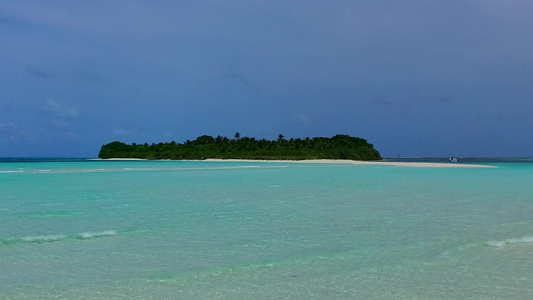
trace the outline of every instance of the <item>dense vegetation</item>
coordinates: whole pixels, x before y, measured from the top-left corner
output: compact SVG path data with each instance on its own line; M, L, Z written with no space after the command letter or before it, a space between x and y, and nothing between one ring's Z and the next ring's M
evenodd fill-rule
M102 146L98 157L103 159L110 158L170 159L177 160L216 158L223 159L263 159L270 160L281 159L292 160L315 159L340 159L363 160L381 160L380 153L373 146L363 139L346 135L337 135L331 138L317 137L318 138L292 139L287 140L281 135L274 141L264 139L258 140L254 138L245 137L241 138L239 133L235 133L235 140L220 136L214 137L206 135L199 137L195 140L180 144L175 142L154 144L127 144L116 141Z

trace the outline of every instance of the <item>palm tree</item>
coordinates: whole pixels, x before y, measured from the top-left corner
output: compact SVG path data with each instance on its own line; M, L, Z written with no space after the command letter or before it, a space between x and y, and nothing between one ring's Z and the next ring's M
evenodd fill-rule
M278 137L278 142L281 142L283 140L284 136L281 134L279 134Z
M241 133L237 132L235 134L235 138L237 141L240 137L240 134Z

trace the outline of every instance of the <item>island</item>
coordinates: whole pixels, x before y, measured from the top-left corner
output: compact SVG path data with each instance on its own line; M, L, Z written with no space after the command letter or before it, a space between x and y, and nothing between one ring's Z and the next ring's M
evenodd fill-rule
M242 137L237 132L234 139L221 136L214 137L207 135L203 135L192 141L188 140L183 143L177 143L173 141L169 143L147 144L128 144L117 141L112 142L101 147L98 157L102 159L120 158L125 159L138 159L159 160L163 159L180 160L225 159L281 160L306 160L329 159L366 160L381 160L382 158L379 152L375 150L373 145L361 138L338 134L330 138L320 137L300 139L296 138L286 139L280 134L277 140L258 139L247 137Z

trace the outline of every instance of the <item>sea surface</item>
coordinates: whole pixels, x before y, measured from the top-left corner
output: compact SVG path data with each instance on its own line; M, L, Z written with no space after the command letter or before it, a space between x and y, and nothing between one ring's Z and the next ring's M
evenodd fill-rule
M0 299L533 299L533 159L466 159L464 163L485 163L497 168L424 168L330 164L301 164L262 162L105 161L78 159L0 159Z

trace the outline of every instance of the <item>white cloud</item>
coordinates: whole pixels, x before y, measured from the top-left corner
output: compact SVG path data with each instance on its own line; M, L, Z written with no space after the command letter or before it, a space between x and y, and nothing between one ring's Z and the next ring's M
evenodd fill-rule
M65 130L71 129L69 123L65 120L59 120L56 119L52 120L53 125L58 129Z
M133 132L129 130L123 129L124 128L113 127L112 130L113 134L116 135L121 135L119 136L127 135L131 135Z
M16 125L12 123L0 123L0 140L17 140L23 137L25 135L24 134L23 130Z
M293 118L295 122L306 125L309 125L311 123L311 119L309 117L302 113L296 113Z
M79 113L77 109L73 107L68 107L63 105L51 98L46 98L46 102L45 104L44 111L51 115L51 116L63 118L72 118L77 117Z

